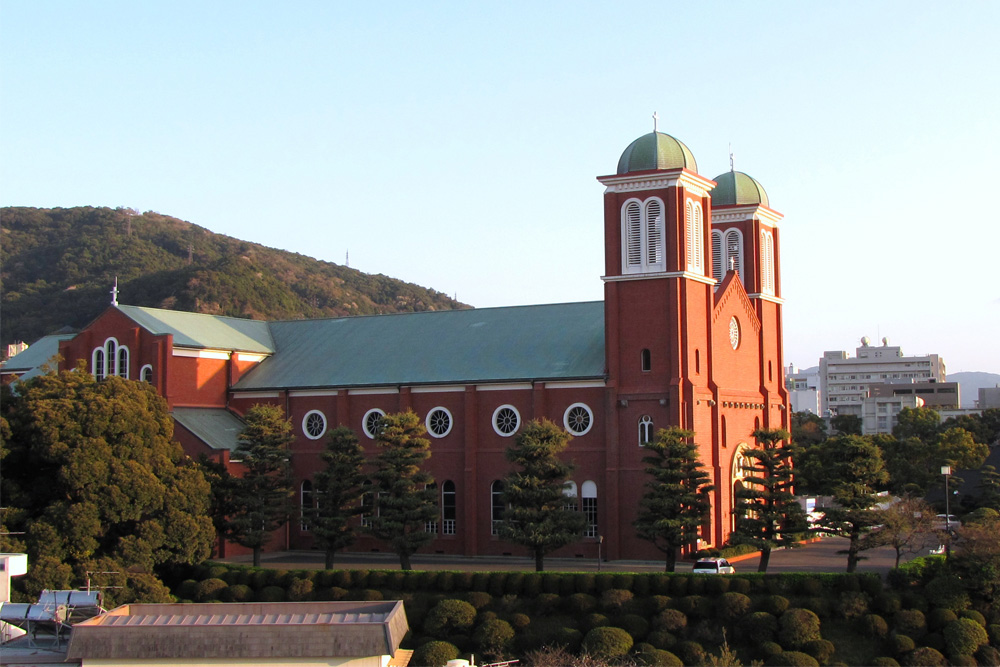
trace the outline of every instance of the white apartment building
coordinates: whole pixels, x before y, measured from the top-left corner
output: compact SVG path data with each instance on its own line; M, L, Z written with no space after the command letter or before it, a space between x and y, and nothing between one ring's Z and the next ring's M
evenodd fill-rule
M826 351L820 361L820 407L823 414L842 415L851 414L864 418L864 401L875 392L870 391L872 385L908 382L945 382L946 370L944 361L936 354L921 356L905 356L899 346L889 346L888 339L883 338L881 347L870 346L870 340L866 337L861 340L861 347L856 348L856 357L849 357L846 351Z
M789 364L786 370L785 379L792 412L808 412L821 416L820 405L820 378L818 366L807 369L799 369L793 364Z

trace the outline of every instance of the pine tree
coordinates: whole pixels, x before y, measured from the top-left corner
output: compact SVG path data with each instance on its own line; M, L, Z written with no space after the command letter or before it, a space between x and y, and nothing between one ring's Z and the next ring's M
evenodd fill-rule
M798 546L794 534L806 530L805 513L794 497L792 475L791 448L782 443L790 438L789 432L779 429L760 429L751 433L760 444L760 448L746 450L744 454L751 462L745 469L746 475L742 480L742 488L737 491L735 508L736 520L735 530L731 538L734 543L750 544L761 551L758 572L766 572L772 548Z
M642 459L646 473L653 478L645 483L646 491L641 500L637 519L633 523L639 537L651 542L666 555L665 572L675 572L677 551L683 547L697 543L699 529L707 520L711 505L709 493L714 487L708 483L710 478L698 458L697 446L689 441L695 434L691 431L671 427L657 432L657 440L643 445L650 453Z
M364 480L363 467L365 461L363 451L354 432L345 426L340 426L330 432L325 452L320 456L327 466L314 475L315 506L306 516L317 546L325 551L325 569L332 569L336 552L352 544L355 538L355 529L350 521L361 512L360 502Z
M579 539L586 522L583 513L566 508L566 497L564 493L574 466L559 459L559 455L567 446L572 436L547 419L528 423L516 437L515 445L507 449L505 458L518 468L505 476L503 498L507 506L499 531L500 538L529 548L533 552L537 571L543 571L544 554Z
M294 439L291 425L280 407L266 404L251 406L244 418L245 426L238 438L238 444L232 459L241 461L245 469L245 475L229 478L231 511L225 522L227 537L241 545L253 549L253 566L259 568L262 548L272 540L272 533L287 522L291 510L290 501L293 494L289 446Z
M380 450L374 462L373 477L377 494L376 511L367 529L372 535L389 543L400 558L401 570L411 570L410 557L421 547L429 543L435 536L425 529L426 523L435 521L438 517L437 496L432 476L420 467L431 456L429 439L423 437L426 431L419 417L411 411L383 416L376 442Z

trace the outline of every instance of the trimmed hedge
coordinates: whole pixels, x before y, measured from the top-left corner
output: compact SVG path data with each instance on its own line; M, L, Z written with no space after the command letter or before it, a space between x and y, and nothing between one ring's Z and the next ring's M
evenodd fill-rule
M584 639L581 647L584 652L599 660L612 661L626 655L633 646L633 639L626 631L615 627L596 627L588 632Z

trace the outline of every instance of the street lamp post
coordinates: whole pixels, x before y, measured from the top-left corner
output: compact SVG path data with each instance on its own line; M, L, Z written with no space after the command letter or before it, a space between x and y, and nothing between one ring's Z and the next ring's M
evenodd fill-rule
M949 480L951 472L950 466L946 465L941 467L941 473L944 477L945 485L945 490L946 510L945 514L946 518L946 524L945 528L946 532L945 544L946 548L946 559L950 557L950 538L951 534L950 527L950 503Z
M598 550L597 571L600 572L602 567L601 563L602 557L602 546L604 538L602 535L599 535L597 539L598 546Z

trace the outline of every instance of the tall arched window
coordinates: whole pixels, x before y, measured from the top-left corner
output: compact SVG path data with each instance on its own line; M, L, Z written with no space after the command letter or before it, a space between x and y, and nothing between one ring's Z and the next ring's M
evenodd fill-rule
M120 346L118 350L118 361L116 374L120 377L127 379L129 378L129 352L128 348L124 346Z
M761 237L760 259L761 267L761 289L764 294L775 295L774 249L773 232L766 230L761 230Z
M653 440L653 419L648 415L644 415L639 419L638 432L639 445L640 447Z
M105 377L105 352L103 347L94 349L92 356L92 371L95 379L100 380Z
M720 283L729 270L735 270L742 281L744 280L743 265L743 241L742 234L737 228L724 231L712 231L713 267L713 277Z
M664 224L664 204L659 198L653 197L643 202L631 200L624 205L622 211L622 270L624 274L665 271Z
M361 505L362 511L360 515L361 527L371 527L374 516L377 510L376 503L376 495L371 481L367 480L362 484L363 492L361 498Z
M310 531L309 517L314 506L313 483L309 480L305 480L301 483L300 490L300 527L301 531Z
M95 379L101 380L115 375L128 379L129 375L129 349L125 346L119 346L116 338L108 338L102 346L94 349L92 353L92 368Z
M437 520L426 521L424 529L426 533L437 534L439 525ZM427 484L425 488L427 489L437 491L437 484L432 482L432 483Z
M703 214L701 204L688 200L685 209L685 229L687 270L704 274L704 259Z
M441 498L442 508L442 533L445 535L456 535L457 511L457 496L455 484L452 480L447 480L442 485L442 494Z
M577 487L576 483L569 480L563 488L564 503L563 508L568 511L578 511L578 504Z
M499 528L504 518L505 504L503 499L504 485L503 481L495 480L491 486L491 535L499 535Z
M641 352L641 370L645 372L651 370L651 354L649 349L643 349Z
M147 364L142 367L140 371L140 380L147 383L152 383L153 377L153 370L151 365Z
M597 493L597 486L595 482L587 480L582 484L582 507L586 520L584 532L585 537L598 537L598 516Z

